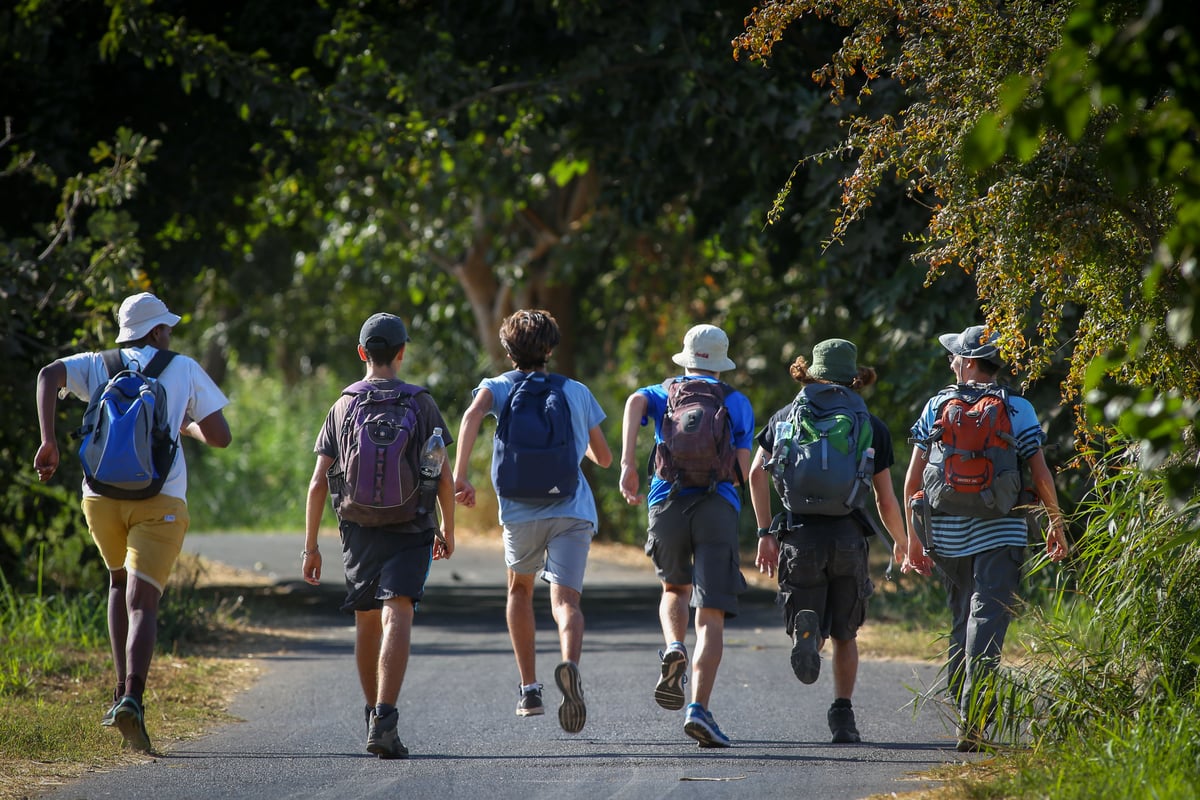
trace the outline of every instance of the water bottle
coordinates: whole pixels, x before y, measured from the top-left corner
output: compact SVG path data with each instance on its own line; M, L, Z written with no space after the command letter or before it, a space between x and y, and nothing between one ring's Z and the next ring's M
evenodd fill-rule
M771 467L773 475L777 478L782 478L789 459L791 446L795 431L793 422L789 420L780 420L776 424L773 446L773 457L766 466Z
M433 511L438 491L438 486L447 455L442 433L442 428L436 426L432 433L423 446L419 462L420 502L419 513L429 513Z

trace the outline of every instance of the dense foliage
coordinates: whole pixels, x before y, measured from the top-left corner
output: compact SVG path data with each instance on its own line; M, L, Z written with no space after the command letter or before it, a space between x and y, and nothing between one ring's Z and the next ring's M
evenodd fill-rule
M633 14L620 2L489 4L312 2L260 0L235 6L185 0L85 2L25 0L0 11L0 83L10 127L0 209L0 239L16 268L3 277L4 401L11 412L0 425L0 494L4 499L0 569L19 576L44 541L58 577L90 552L80 538L72 463L48 486L37 485L28 466L37 443L31 391L37 368L60 354L109 344L115 329L110 311L124 294L150 287L186 316L174 339L224 385L251 392L231 376L260 374L266 397L281 387L308 408L330 403L329 387L352 380L360 368L351 348L362 317L383 307L410 320L409 377L430 386L449 417L456 419L478 378L501 366L495 333L500 317L519 304L548 306L567 330L554 366L589 382L609 414L608 432L615 445L620 407L631 388L662 379L685 328L703 319L728 328L739 369L729 376L768 414L795 391L784 365L826 335L852 337L884 378L871 401L901 437L923 395L946 379L933 334L963 327L978 314L966 277L928 290L907 260L922 218L897 189L881 189L869 233L822 250L838 194L836 162L798 170L786 225L765 226L771 199L792 168L794 148L825 151L836 143L841 110L827 108L807 75L837 39L834 28L813 28L779 53L771 71L730 60L727 44L745 13L740 3L651 2ZM199 480L190 498L236 526L251 485L299 497L292 469L271 477L268 465L309 459L313 425L260 424L251 402L229 452L188 451L198 474L220 474L230 492L206 497ZM607 476L599 475L604 534L636 540L645 512L624 506ZM63 448L82 407L63 402L58 436ZM104 192L75 192L79 181L109 181ZM879 103L899 103L899 93L879 92Z

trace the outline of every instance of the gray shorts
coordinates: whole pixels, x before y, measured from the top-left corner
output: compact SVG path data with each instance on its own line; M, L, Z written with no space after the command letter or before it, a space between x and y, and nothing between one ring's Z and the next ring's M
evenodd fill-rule
M797 611L808 609L815 611L821 622L822 636L843 640L854 639L865 619L868 597L874 592L867 565L868 544L858 523L849 517L825 518L819 523L800 523L782 534L779 568L779 603L783 607L786 630L791 635Z
M503 536L506 566L515 573L524 575L538 573L543 580L582 592L587 559L594 530L592 522L571 517L552 517L504 527Z
M648 539L645 550L654 564L658 578L669 585L693 586L691 606L697 608L714 608L724 611L727 617L737 616L738 596L746 590L747 584L741 572L738 543L738 514L728 501L716 493L702 496L688 495L672 498L651 507L649 511Z

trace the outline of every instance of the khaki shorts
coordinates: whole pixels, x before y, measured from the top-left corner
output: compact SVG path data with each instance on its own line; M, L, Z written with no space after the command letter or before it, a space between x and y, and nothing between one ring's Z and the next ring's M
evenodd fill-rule
M83 497L82 507L89 531L108 569L114 571L124 568L163 591L180 552L190 520L185 500L164 495L141 500L121 500L97 496Z

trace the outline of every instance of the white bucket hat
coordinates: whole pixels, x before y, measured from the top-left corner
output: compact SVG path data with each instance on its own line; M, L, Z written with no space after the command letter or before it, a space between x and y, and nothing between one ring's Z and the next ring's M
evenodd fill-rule
M116 340L117 344L136 341L145 336L158 325L165 324L172 328L181 321L181 317L169 311L164 302L151 293L145 292L124 298L117 315L120 328Z
M713 325L704 324L693 327L685 334L682 351L672 357L673 362L681 367L717 372L733 369L737 365L727 356L729 343L727 335L719 328Z

